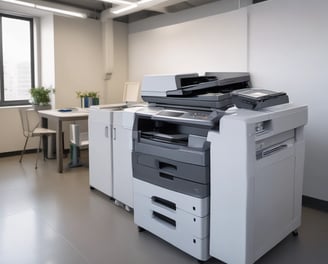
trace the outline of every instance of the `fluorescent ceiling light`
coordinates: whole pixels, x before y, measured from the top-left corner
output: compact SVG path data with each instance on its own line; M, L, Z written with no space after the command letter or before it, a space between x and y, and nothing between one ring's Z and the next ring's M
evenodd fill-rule
M16 0L0 0L0 1L25 6L35 8L42 10L58 13L70 16L78 17L83 18L87 18L87 15L83 13L72 11L67 10L58 8L54 8L46 6L41 5L37 5L33 3Z
M121 0L102 0L100 1L107 2L115 4L121 4L128 5L135 4L129 1Z
M87 18L87 15L83 13L71 11L66 10L62 9L55 8L39 5L34 6L38 9L62 14L72 16L83 18Z
M143 4L154 0L140 0L140 1L136 3L141 4Z
M130 4L130 5L117 9L113 9L112 7L111 11L112 13L117 14L124 12L137 7L139 5L135 4Z
M129 5L133 4L131 5L138 4L136 5L140 4L143 4L154 0L141 0L137 2L133 2L122 0L101 0L99 1L107 2L115 4L120 4Z
M17 0L3 0L1 1L15 4L29 7L35 7L35 4L21 1Z
M116 7L110 9L110 12L114 14L119 14L124 12L138 7L139 5L147 3L154 0L141 0L132 2L123 0L102 0L100 1L107 2L115 4L116 4L120 5Z

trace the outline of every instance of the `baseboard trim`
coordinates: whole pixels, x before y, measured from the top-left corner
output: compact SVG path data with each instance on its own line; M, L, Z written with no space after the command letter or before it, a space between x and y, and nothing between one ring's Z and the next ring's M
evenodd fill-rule
M6 152L0 153L0 158L4 157L8 157L20 155L21 153L21 151L12 151L10 152ZM37 149L29 149L25 151L25 154L34 153L36 153Z
M319 210L323 211L328 212L328 201L326 201L318 199L303 195L302 200L302 204L303 206Z
M21 155L21 151L20 150L18 151L4 152L0 153L0 158ZM37 149L29 149L25 151L25 154L36 153L37 151ZM64 149L63 153L66 154L70 153L69 152L69 149ZM41 151L42 153L42 150Z

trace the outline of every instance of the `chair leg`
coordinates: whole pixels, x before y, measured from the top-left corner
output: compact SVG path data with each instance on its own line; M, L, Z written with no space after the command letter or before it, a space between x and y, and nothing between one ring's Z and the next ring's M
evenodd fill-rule
M36 157L35 169L37 169L37 165L39 153L40 153L41 145L41 137L43 136L38 137L40 138L39 141L39 145L37 150Z
M22 161L23 155L25 154L26 148L28 141L29 137L26 137L26 138L23 150L22 150L19 162L21 163Z

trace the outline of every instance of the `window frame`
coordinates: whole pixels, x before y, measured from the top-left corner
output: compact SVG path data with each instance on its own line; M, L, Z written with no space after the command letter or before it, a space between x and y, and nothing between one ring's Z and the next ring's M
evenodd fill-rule
M5 98L4 76L3 54L3 45L2 24L2 18L4 17L18 19L22 20L29 21L30 27L30 53L31 59L30 57L31 75L31 88L35 86L35 72L34 51L34 22L33 18L20 16L1 13L0 14L0 107L9 106L13 106L26 105L30 104L29 100L14 100L6 101Z

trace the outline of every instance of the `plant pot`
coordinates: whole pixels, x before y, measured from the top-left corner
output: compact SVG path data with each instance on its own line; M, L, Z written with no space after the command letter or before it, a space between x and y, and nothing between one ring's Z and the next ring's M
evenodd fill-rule
M51 105L39 105L33 104L32 106L34 110L38 111L41 110L50 110L51 109Z
M99 98L95 97L97 98L92 98L92 105L99 105Z
M84 104L82 108L87 108L91 106L92 104L92 97L83 97L83 102Z

